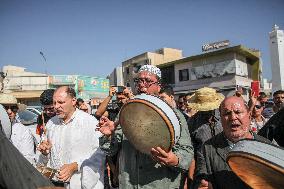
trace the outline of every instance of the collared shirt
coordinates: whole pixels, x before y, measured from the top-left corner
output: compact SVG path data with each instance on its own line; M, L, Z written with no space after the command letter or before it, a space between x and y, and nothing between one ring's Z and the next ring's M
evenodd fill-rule
M99 122L94 117L80 110L76 109L72 116L70 120L65 123L60 119L56 116L49 120L46 126L47 134L47 138L52 142L52 148L51 148L49 165L51 168L58 169L65 164L69 164L75 162L78 164L78 171L73 174L67 188L75 189L80 188L103 188L103 176L105 155L99 148L99 138L102 134L98 131L96 131L96 126Z
M28 126L25 126L21 123L19 121L15 120L12 124L12 128L11 141L13 144L22 154L30 163L34 165L35 163L35 158L34 143L33 136Z

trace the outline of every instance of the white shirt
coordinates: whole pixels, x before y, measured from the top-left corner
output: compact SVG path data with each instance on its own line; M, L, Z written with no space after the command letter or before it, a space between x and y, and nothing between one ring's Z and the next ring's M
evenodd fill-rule
M51 141L52 145L50 156L50 167L55 169L59 169L62 165L77 162L79 171L74 173L71 178L70 183L65 187L72 189L86 188L95 189L99 188L103 189L104 185L104 167L105 157L104 153L100 150L99 145L99 138L102 134L98 131L96 131L96 126L98 122L96 118L80 110L76 109L69 122L65 123L60 119L56 116L49 120L46 126L47 134L47 138Z
M21 123L17 121L16 120L13 124L12 122L12 128L11 141L13 144L22 154L30 163L34 165L35 163L35 146L32 133L28 127L29 126L25 126Z
M259 130L263 127L268 120L269 119L267 119L262 116L261 117L262 121L261 122L257 122L254 118L251 120L250 129L251 131L257 134Z

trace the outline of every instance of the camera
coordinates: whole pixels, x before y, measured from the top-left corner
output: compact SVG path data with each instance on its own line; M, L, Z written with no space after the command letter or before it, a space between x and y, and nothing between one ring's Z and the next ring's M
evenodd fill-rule
M125 88L124 86L114 86L114 87L116 91L116 93L123 93L123 92Z

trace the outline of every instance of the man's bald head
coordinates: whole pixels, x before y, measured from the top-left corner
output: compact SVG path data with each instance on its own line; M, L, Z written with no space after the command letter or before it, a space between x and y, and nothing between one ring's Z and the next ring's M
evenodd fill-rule
M62 86L60 87L55 90L55 94L57 92L62 92L62 91L66 92L66 94L72 98L76 98L76 93L74 89L68 86Z
M76 102L76 95L75 90L67 86L63 86L56 89L53 96L53 104L56 114L59 118L63 119L63 121L68 121L71 117L74 112L75 112Z
M249 108L243 98L235 96L229 96L231 97L226 97L222 102L220 105L219 109L221 113L221 111L222 109L226 103L231 102L238 103L244 105L244 106L247 110L248 112L249 110Z
M245 102L242 98L236 96L232 96L224 99L220 106L220 109L221 121L224 133L227 139L228 139L233 142L236 142L241 139L246 138L251 138L251 134L249 133L250 125L250 114L247 106Z

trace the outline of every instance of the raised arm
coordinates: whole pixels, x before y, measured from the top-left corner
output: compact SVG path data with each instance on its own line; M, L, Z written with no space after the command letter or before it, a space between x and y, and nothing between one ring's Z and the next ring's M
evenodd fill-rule
M116 91L114 87L110 87L109 94L99 106L96 112L95 111L95 116L98 118L100 118L104 113L107 109L107 107L112 98Z

